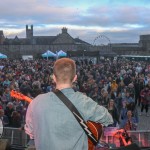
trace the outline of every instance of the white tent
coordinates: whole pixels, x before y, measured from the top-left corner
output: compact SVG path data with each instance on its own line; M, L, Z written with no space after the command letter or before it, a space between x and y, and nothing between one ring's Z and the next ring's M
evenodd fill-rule
M45 58L52 57L56 57L56 54L52 52L49 50L46 51L46 52L42 54L42 57Z
M63 51L61 49L58 53L57 51L57 57L66 57L67 55L68 54Z
M0 59L8 58L7 57L7 56L1 53L0 54Z

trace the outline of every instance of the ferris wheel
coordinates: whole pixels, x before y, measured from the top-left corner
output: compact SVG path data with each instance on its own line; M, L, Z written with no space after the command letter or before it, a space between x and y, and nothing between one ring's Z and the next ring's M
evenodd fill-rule
M104 35L100 35L96 37L93 42L93 46L109 46L110 47L111 46L111 42L109 38L106 36Z

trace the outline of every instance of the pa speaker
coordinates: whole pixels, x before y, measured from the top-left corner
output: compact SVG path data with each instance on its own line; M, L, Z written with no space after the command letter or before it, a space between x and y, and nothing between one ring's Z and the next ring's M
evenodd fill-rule
M0 139L0 150L9 150L10 146L9 141L6 139Z
M137 146L138 145L134 143L132 144L131 144L127 146L113 149L110 150L142 150Z

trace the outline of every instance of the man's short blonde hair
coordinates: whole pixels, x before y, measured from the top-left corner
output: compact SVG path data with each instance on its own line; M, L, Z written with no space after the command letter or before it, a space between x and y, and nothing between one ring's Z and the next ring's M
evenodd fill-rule
M65 83L72 82L76 74L76 66L75 62L71 59L67 58L60 58L62 59L58 59L54 64L54 67L53 72L56 78L57 82L61 83Z

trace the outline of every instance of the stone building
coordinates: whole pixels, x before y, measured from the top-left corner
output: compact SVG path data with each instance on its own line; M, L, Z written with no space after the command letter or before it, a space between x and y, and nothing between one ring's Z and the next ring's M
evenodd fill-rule
M150 56L150 34L148 35L140 35L139 40L139 42L137 43L113 43L112 46L112 51L116 52L119 55L139 55L146 56Z
M140 35L139 47L140 45L142 47L144 51L150 51L150 35Z
M10 58L21 58L23 54L24 55L32 55L35 57L40 57L42 53L43 53L47 50L50 50L54 52L61 50L65 51L66 52L70 50L75 50L73 51L82 50L89 50L90 44L78 38L74 38L69 35L66 27L62 28L62 32L59 34L55 36L34 36L33 33L33 25L30 26L26 25L26 37L24 38L20 38L16 36L16 37L12 39L8 38L4 38L3 33L3 31L0 32L0 52L5 54Z
M34 34L33 25L30 26L26 25L26 37L24 38L20 38L16 36L15 38L5 38L3 32L4 31L0 31L0 52L5 54L10 58L21 58L23 54L24 55L32 55L35 57L40 57L42 53L43 53L47 50L50 50L54 52L59 51L57 50L62 50L66 52L69 51L79 51L84 54L80 54L83 55L87 53L85 52L92 51L99 51L99 55L106 55L110 56L121 55L150 55L150 35L140 35L140 39L138 43L109 43L105 45L94 46L78 38L73 38L68 32L67 28L62 28L62 32L59 34L55 36L34 36Z
M0 44L3 44L5 39L4 35L2 30L0 30Z

